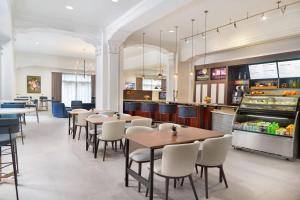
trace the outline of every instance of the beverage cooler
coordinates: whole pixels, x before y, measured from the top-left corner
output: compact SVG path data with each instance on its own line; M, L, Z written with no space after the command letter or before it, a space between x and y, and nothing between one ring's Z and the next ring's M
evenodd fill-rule
M292 160L296 159L298 152L298 145L299 141L298 136L298 125L299 99L298 97L278 96L244 96L242 101L235 115L233 122L233 138L232 145L236 148L243 148L277 155Z

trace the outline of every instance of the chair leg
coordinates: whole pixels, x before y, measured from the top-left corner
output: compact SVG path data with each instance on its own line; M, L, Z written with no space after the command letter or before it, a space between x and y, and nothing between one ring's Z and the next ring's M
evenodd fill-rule
M181 185L182 187L184 183L184 179L186 178L182 178Z
M149 189L148 186L145 194L145 197L149 197L148 196ZM148 180L149 182L150 176L150 172L149 170Z
M177 181L175 177L174 179L174 187L175 189L177 185Z
M195 165L196 174L198 174L198 167L199 166Z
M187 176L189 177L190 183L192 187L194 194L196 200L198 200L198 196L196 191L192 177L192 175ZM184 179L183 178L183 180L184 180Z
M105 141L104 148L103 161L105 161L105 157L106 151L107 141Z
M112 150L114 150L114 142L111 142Z
M118 146L117 148L118 142L119 141L115 141L114 143L115 147L115 152L119 151L118 150Z
M228 188L228 186L227 182L223 168L223 166L221 166L220 169L221 169L222 177L223 177L226 188Z
M96 146L92 149L94 149L95 152L96 150L96 157L97 155L100 141L99 139L96 143Z
M219 167L219 183L222 183L222 174L221 167Z
M203 167L201 165L201 171L200 176L202 179L203 175Z
M16 192L17 200L19 200L18 191L18 183L17 174L16 163L15 152L15 148L13 144L11 144L11 151L13 166L14 179L15 183L15 188Z
M208 199L208 168L206 167L204 167L205 181L205 187L206 199Z
M169 186L169 178L166 178L165 183L165 189L166 191L165 196L165 200L168 200ZM175 178L175 180L176 180L176 179Z
M80 126L79 130L78 139L79 140L80 140L81 132L82 127Z
M21 135L22 143L24 146L24 139L23 130L22 123L20 123L21 131Z
M130 160L129 167L130 168L131 168L133 161L134 160Z
M16 164L17 172L19 175L19 167L18 156L17 145L16 140L14 144L15 146L15 150Z
M142 169L142 163L138 163L138 173L141 177ZM138 192L142 191L141 190L141 184L142 183L138 182Z

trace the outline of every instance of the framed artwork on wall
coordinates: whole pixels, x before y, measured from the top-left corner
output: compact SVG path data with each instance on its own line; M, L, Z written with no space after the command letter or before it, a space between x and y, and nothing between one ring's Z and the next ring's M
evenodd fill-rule
M27 93L41 93L41 76L27 76Z

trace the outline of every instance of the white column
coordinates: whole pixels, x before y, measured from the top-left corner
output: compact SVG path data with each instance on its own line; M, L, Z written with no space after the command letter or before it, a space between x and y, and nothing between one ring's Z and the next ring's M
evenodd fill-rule
M2 50L3 50L1 46L0 47L0 84L3 84L2 83ZM2 96L2 86L0 85L0 100L3 99Z
M166 79L167 84L166 89L166 100L168 101L172 101L174 100L173 96L173 92L175 84L174 78L175 66L175 62L174 55L172 52L168 57L168 63L169 63L166 70L166 75L167 81Z
M120 44L119 42L111 41L110 39L109 44L108 67L108 68L109 88L108 96L109 100L109 109L111 110L120 112L120 104L121 100L120 95L121 88L120 86L121 80L120 59Z
M2 46L1 67L0 84L1 90L0 88L1 94L1 99L12 99L15 97L16 93L16 76L15 63L14 56L13 41L8 42Z

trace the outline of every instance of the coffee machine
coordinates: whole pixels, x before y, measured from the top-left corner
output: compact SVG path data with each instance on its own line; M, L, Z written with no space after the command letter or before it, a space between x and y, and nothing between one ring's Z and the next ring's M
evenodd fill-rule
M239 105L241 102L244 94L244 90L245 90L244 86L236 86L235 90L232 95L232 104Z

